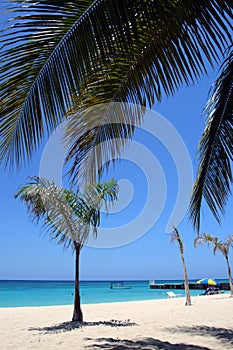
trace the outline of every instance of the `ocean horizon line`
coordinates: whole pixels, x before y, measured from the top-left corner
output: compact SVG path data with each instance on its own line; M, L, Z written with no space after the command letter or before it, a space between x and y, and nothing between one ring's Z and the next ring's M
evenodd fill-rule
M180 278L174 278L168 279L170 278L162 279L157 278L143 279L122 279L118 278L120 279L106 279L101 280L97 279L88 279L80 280L80 282L109 282L126 281L137 282L156 281L184 281L184 279ZM0 279L0 282L74 282L74 280L67 279ZM206 277L199 277L195 278L189 278L189 281L193 281L198 280ZM228 280L228 278L208 277L217 280Z

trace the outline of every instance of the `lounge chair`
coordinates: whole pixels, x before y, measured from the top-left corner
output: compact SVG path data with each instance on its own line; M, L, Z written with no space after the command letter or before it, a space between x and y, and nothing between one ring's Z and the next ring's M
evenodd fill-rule
M178 297L182 295L181 294L177 294L171 291L172 292L166 292L167 296L170 298Z

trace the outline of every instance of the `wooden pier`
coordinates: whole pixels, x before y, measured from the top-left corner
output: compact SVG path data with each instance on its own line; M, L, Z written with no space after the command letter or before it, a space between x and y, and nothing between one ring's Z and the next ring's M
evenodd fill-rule
M161 283L156 284L154 280L151 280L150 283L150 288L153 289L179 289L177 290L185 289L185 287L184 283L165 283L161 284ZM192 289L200 290L204 290L209 286L206 284L199 284L192 282L190 283L189 284L189 288ZM222 290L230 290L230 286L228 282L224 282L219 284L219 289Z

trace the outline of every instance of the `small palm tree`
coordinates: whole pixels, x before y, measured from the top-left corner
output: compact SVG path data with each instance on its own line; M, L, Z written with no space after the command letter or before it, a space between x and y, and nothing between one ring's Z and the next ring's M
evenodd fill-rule
M229 251L230 247L233 247L233 235L229 235L225 240L226 241L220 241L218 237L217 236L213 236L209 234L203 233L204 234L198 236L194 241L194 245L195 247L200 244L205 243L209 244L208 245L212 244L214 246L213 251L215 255L217 250L221 252L224 256L226 260L228 272L230 287L230 297L233 297L233 283L232 279L231 270L229 262Z
M191 305L191 300L189 287L187 270L186 267L184 256L184 245L182 239L182 238L179 233L177 228L175 227L173 227L173 231L171 235L171 242L177 241L178 243L181 257L184 274L185 285L186 301L185 305Z
M83 322L83 316L81 308L79 284L79 259L81 250L88 237L92 224L93 230L93 234L97 235L97 228L100 223L100 207L104 204L107 211L112 202L117 198L118 186L114 179L103 183L99 183L85 188L83 193L78 196L70 190L58 187L51 181L37 177L32 177L30 182L20 188L18 192L15 196L25 203L32 218L38 222L43 218L44 227L50 234L53 239L57 239L59 244L63 244L65 248L72 247L76 254L75 273L75 286L74 309L72 321L76 321Z

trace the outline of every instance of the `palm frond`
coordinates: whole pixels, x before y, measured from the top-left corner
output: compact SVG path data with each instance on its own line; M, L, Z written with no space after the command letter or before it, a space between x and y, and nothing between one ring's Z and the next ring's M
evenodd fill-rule
M19 197L20 201L25 203L27 206L28 212L32 219L37 221L37 224L43 217L47 216L46 211L45 202L43 199L43 195L45 196L47 192L47 188L48 188L53 185L49 180L40 178L38 177L31 177L27 184L21 187L17 193L15 194L15 198Z
M206 116L206 126L200 141L198 151L200 162L196 180L193 187L190 206L190 216L195 228L199 231L200 227L200 213L203 196L217 221L221 223L221 213L223 215L228 196L231 192L232 176L231 162L233 158L233 68L233 51L231 46L229 54L223 65L221 73L214 85L212 95L205 108Z
M52 239L56 239L58 243L62 244L67 248L71 245L73 241L80 241L83 233L80 229L79 221L77 219L77 215L73 212L72 208L69 204L71 200L67 200L68 195L66 190L58 187L51 181L37 177L32 177L30 182L21 188L16 195L22 201L26 203L28 207L28 209L32 216L37 214L37 203L42 204L43 210L42 214L39 219L43 219L44 224L43 225L44 229L49 233Z
M71 116L68 120L66 143L71 146L67 158L73 162L69 173L74 183L83 178L88 182L98 181L104 169L108 169L110 161L114 163L134 132L134 127L142 121L145 110L137 106L132 108L132 104L153 105L154 98L161 99L162 91L168 95L173 93L184 80L188 85L190 78L193 82L205 69L199 49L204 47L201 37L197 32L190 34L193 40L196 34L198 37L197 42L193 43L188 35L183 32L178 34L177 27L177 37L181 35L177 41L167 33L163 32L161 40L166 38L167 48L160 43L162 49L158 48L157 38L150 44L143 43L147 49L141 54L139 62L132 62L127 67L127 62L123 61L118 64L121 72L120 81L115 69L107 71L108 75L107 79L103 76L88 88L86 98L82 101L85 107L89 108L88 112L79 109L78 113ZM123 103L111 103L106 107L109 97L114 101L123 101ZM96 102L104 104L106 111L100 109ZM121 82L125 72L126 80ZM170 55L174 55L174 60L170 60ZM214 48L214 56L217 57L217 53ZM197 58L192 63L192 56ZM161 70L159 69L160 61L161 57ZM208 57L211 62L211 53ZM197 51L193 53L194 46ZM190 49L183 48L187 45Z
M73 241L79 241L83 238L84 230L84 226L82 223L82 231L80 228L80 222L77 218L77 214L75 213L70 205L71 201L70 199L71 193L62 188L57 187L52 181L35 176L35 177L30 178L30 182L20 188L15 197L19 197L21 201L25 202L32 217L35 216L39 219L43 219L44 227L49 233L52 239L56 239L60 243L64 244L65 247L69 247ZM77 196L73 194L76 198L78 200Z
M231 24L232 14L231 1L213 0L206 1L176 0L171 1L157 0L148 1L116 0L98 0L92 4L88 1L59 1L55 2L50 0L26 1L27 9L20 0L16 0L16 6L12 6L12 11L17 11L21 14L15 17L13 23L0 33L0 39L3 44L0 55L1 62L0 73L0 99L2 107L0 117L0 159L7 163L19 165L33 154L45 134L50 133L67 113L101 103L116 102L126 102L152 106L155 100L161 100L163 94L169 95L174 93L182 83L189 85L206 72L205 59L211 64L216 60L231 36ZM106 117L102 117L95 129L91 131L93 139L86 143L85 148L93 147L97 144L103 145L98 140L105 140L109 132L115 133L116 128L119 135L131 134L132 129L106 123ZM83 134L77 130L76 143L72 144L72 154L79 149ZM121 147L114 142L109 142L109 152L116 154ZM99 156L106 151L100 147ZM90 131L90 127L86 127L86 132ZM86 159L83 151L82 160ZM80 118L77 113L74 118Z
M207 243L208 245L213 244L215 246L218 242L218 237L216 236L214 236L208 233L202 233L204 234L199 234L194 240L194 247L198 247L196 246Z
M72 180L73 184L80 186L84 183L93 183L98 182L105 168L107 170L111 162L115 162L123 148L127 145L135 130L135 126L139 124L143 117L145 109L138 105L115 102L95 105L79 112L79 115L72 115L68 118L65 133L65 141L69 146L69 151L67 155L66 162L71 161L72 165L68 174Z
M233 235L229 235L225 240L226 241L220 241L218 237L207 233L204 233L195 238L194 243L195 248L198 245L207 243L209 247L209 245L213 245L213 252L215 255L217 251L219 251L226 257L227 257L229 253L229 249L232 243L233 237Z
M227 236L226 240L226 244L230 247L233 247L233 234L228 236Z
M102 206L104 205L106 214L107 214L109 209L114 203L117 198L119 187L117 183L113 178L103 183L99 183L86 186L82 194L83 199L86 204L85 216L90 218L90 221L94 229L94 234L96 233L95 228L100 225L100 214Z
M63 244L65 249L73 245L73 242L78 242L81 248L88 238L91 226L93 224L93 233L96 237L98 227L100 223L100 209L102 204L106 202L106 209L110 206L112 201L117 198L118 186L115 180L109 180L104 183L94 184L85 189L83 193L78 196L70 190L56 186L52 181L35 176L31 178L27 184L21 187L15 196L26 204L30 215L37 218L37 224L41 218L43 221L43 227L49 234L51 238L57 240L59 244Z
M231 246L232 248L233 236L233 235L228 235L225 239L224 241L217 240L216 242L216 246L215 253L218 250L222 252L222 253L226 258L229 254L229 250Z
M0 99L1 103L0 120L0 131L1 135L0 146L0 159L5 157L6 163L19 165L31 158L36 148L40 143L44 135L54 130L64 116L64 112L71 104L71 95L67 95L67 89L71 89L73 78L68 66L64 70L64 65L69 64L59 54L62 44L66 39L67 32L71 31L73 26L93 2L89 0L78 1L50 0L27 0L23 2L19 0L12 1L8 0L8 6L5 11L16 15L6 23L2 25L4 29L0 30L0 59L1 63L0 70ZM61 82L61 76L65 79ZM52 57L56 57L55 62Z

